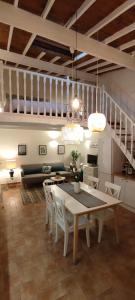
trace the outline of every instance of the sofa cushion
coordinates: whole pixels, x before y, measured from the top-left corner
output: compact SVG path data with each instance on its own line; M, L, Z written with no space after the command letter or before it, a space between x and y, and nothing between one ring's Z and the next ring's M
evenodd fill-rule
M50 166L45 165L43 166L42 167L42 173L48 174L52 173L51 172L52 167Z
M53 163L49 165L53 166L52 167L52 172L66 171L65 170L64 163Z
M27 167L23 169L23 175L35 174L42 173L42 167L38 166L40 167L36 167L35 166L31 167Z

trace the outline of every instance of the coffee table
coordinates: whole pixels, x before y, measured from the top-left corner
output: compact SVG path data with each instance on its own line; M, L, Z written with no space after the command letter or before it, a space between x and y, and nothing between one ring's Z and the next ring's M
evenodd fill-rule
M57 176L51 177L51 180L55 181L53 182L56 183L60 183L64 182L66 178L63 176L59 176L55 175Z

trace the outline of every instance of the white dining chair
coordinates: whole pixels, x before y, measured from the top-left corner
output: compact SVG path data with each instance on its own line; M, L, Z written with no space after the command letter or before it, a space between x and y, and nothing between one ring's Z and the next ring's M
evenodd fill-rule
M88 177L88 185L92 187L92 188L99 189L99 179L97 177L89 176Z
M104 222L109 219L115 219L114 209L113 208L109 208L104 210L103 210L96 213L96 217L95 218L97 219L99 228L98 229L98 243L102 242L101 241L102 234ZM111 183L107 181L105 183L105 193L106 193L111 196L117 199L119 199L121 190L121 186L119 186L115 184ZM118 234L116 226L115 227L116 236L116 240L118 243Z
M48 185L47 186L45 180L43 183L43 187L46 203L46 218L45 216L46 221L46 225L49 224L50 228L50 233L51 235L53 233L53 229L55 220L55 206L52 194L51 189Z
M55 196L55 194L52 196L54 197L55 205L56 227L55 238L55 242L59 241L58 240L58 225L64 232L64 247L63 256L66 256L67 254L68 243L69 237L69 233L72 233L74 230L73 222L74 222L72 214L67 213L65 206L64 200L61 199ZM87 246L90 247L90 228L91 224L87 218L88 217L82 216L81 215L79 219L78 230L82 229L86 229L86 234Z

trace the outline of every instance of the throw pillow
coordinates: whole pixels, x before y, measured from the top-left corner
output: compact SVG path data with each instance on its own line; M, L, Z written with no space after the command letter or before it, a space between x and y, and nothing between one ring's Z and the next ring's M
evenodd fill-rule
M49 174L51 173L51 166L44 165L46 166L42 166L42 173Z

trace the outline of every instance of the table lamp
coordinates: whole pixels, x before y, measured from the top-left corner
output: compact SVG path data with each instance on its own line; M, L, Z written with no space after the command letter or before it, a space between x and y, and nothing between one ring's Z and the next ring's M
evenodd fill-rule
M7 167L9 170L9 174L11 179L12 178L13 180L14 174L14 170L16 167L16 160L14 159L8 159L7 162Z

